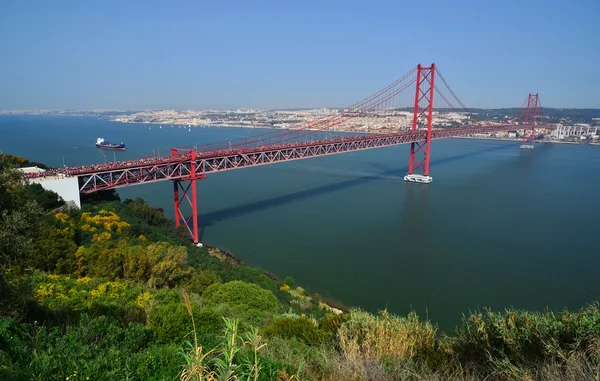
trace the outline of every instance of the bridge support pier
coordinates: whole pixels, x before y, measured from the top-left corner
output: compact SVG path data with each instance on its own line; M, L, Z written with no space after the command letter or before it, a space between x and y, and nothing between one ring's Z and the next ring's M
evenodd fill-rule
M174 200L175 222L176 227L185 226L189 234L191 239L195 245L200 245L199 240L198 215L197 194L197 186L196 181L207 177L204 175L197 176L196 172L196 151L190 151L189 177L181 179L173 180L174 190ZM187 218L181 208L182 201L187 201L187 205L191 206L191 214ZM177 155L177 149L172 150L173 156Z
M428 67L423 67L419 64L417 70L416 89L412 128L413 133L417 131L419 127L418 123L420 118L427 119L427 130L425 142L415 142L411 143L409 162L408 174L404 176L404 180L408 182L425 183L431 183L433 179L429 174L430 152L430 147L432 124L432 119L434 88L434 79L436 68L435 63ZM423 174L414 173L416 170L420 170Z

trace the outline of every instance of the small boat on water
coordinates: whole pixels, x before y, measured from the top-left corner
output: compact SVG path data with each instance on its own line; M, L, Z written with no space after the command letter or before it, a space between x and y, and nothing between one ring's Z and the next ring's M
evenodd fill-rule
M102 138L97 138L96 145L97 148L115 150L126 150L125 145L122 141L120 144L107 142Z

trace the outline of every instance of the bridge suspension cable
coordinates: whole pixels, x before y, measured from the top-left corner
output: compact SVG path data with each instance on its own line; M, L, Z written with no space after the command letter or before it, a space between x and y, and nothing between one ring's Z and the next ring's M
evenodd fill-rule
M243 148L260 144L274 144L279 141L286 141L293 140L295 135L299 137L304 137L322 131L328 131L333 126L339 126L343 121L358 116L356 115L349 116L343 112L340 114L326 116L318 120L306 122L302 127L289 130L283 132L277 131L273 131L251 136L251 141L246 138L239 138L205 144L194 147L198 152L217 150L224 150L230 147L235 148ZM364 99L348 107L343 110L350 110L371 111L376 107L388 101L402 91L410 86L416 80L412 77L418 68L415 67L399 79L384 88ZM310 133L301 133L308 130ZM285 137L285 139L278 139Z

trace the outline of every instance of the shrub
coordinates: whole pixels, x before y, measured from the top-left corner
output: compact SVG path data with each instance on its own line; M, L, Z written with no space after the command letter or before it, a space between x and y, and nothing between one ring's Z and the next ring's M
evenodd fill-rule
M215 283L220 283L221 279L214 271L208 270L203 270L199 265L192 274L189 280L185 284L185 289L197 294L202 295L206 288Z
M171 343L180 344L193 330L192 323L185 305L181 302L156 305L151 309L148 323L160 341L164 343ZM198 339L202 346L206 348L211 348L217 346L223 327L223 323L222 316L213 308L201 308L196 304L192 304Z
M264 333L265 337L270 338L277 336L288 339L291 338L296 338L301 340L310 345L314 345L319 344L326 340L328 336L326 332L320 330L314 321L313 321L303 316L299 318L288 318L280 319L275 321L265 328Z
M23 319L27 314L28 307L32 304L33 294L32 286L29 278L20 276L13 271L3 271L0 265L0 317L12 317L18 319Z
M100 380L117 379L147 379L136 373L136 367L132 367L135 358L145 351L152 339L152 333L148 328L137 324L124 326L105 317L91 318L84 315L79 323L62 329L41 327L9 326L7 331L0 322L0 336L5 332L10 334L10 344L1 347L7 349L0 371L0 378L4 380L19 379L41 379L45 380L86 379ZM177 365L171 368L171 374L177 374ZM140 360L146 361L148 357L140 356ZM138 360L137 365L143 365Z
M181 301L181 294L177 290L171 289L159 289L154 292L153 297L153 303L160 304L177 303Z
M34 272L30 279L33 287L33 296L38 308L31 317L42 321L46 320L63 324L72 321L76 321L81 314L88 314L92 316L106 315L126 323L131 322L145 322L143 307L136 303L139 296L143 294L146 289L129 281L117 281L111 282L103 279L86 277L73 279L68 276L54 275L48 275L38 272Z
M257 285L238 281L232 281L224 284L214 284L210 286L204 291L203 298L208 302L214 304L227 304L232 307L240 307L257 310L257 311L275 313L278 309L278 300L272 292L264 289Z
M288 276L287 276L284 281L284 284L288 286L289 288L293 288L295 284L295 282L292 277Z
M265 379L286 380L296 380L299 378L288 378L282 377L281 371L285 371L289 375L295 375L302 374L301 380L346 380L350 379L357 380L361 378L335 378L327 377L328 370L332 366L331 362L335 360L335 352L329 345L308 345L303 340L294 338L286 339L279 336L269 338L267 347L265 349L264 364L269 366L269 368L265 368ZM362 378L365 380L373 378Z
M224 281L240 280L249 283L255 284L267 290L271 290L282 302L289 301L290 296L288 292L279 291L281 284L281 282L275 280L268 276L262 271L258 269L242 265L238 266L226 267L223 270L223 274L220 274Z
M346 313L347 314L326 314L323 318L319 323L319 329L330 334L331 336L335 336L339 329L342 324L350 319L350 314Z
M180 359L178 353L178 346L171 344L167 345L152 345L147 349L134 354L129 365L132 372L138 380L156 381L173 380L177 379L180 369Z
M164 343L181 343L186 335L188 335L192 330L192 325L185 307L183 303L169 303L167 304L163 304L152 307L149 315L148 324L154 331L158 339Z
M192 268L186 267L187 255L187 249L183 246L176 246L166 242L147 243L145 239L130 240L125 237L118 238L119 233L113 232L109 229L121 229L116 224L116 218L103 218L105 222L97 223L95 227L85 223L80 229L94 232L90 246L80 246L74 254L76 262L76 274L114 279L124 277L139 282L145 282L151 288L174 287L192 274ZM104 215L90 217L90 213L85 213L87 220L93 220ZM102 223L109 227L101 226ZM113 213L107 217L113 217Z

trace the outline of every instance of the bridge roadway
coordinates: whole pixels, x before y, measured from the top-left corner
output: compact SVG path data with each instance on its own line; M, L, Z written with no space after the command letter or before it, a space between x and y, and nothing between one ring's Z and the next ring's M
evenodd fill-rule
M418 130L392 134L382 134L353 137L338 137L334 139L282 144L274 144L234 149L225 148L208 151L197 151L155 158L149 158L119 162L113 162L77 167L68 167L61 171L70 176L79 176L80 192L86 194L98 191L168 180L186 180L192 176L192 161L195 162L195 173L197 179L205 178L207 174L242 168L354 151L425 141L427 130ZM432 130L431 140L530 128L525 124L507 124ZM553 126L541 126L537 128L552 128Z

